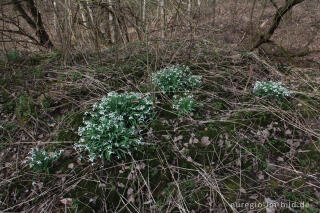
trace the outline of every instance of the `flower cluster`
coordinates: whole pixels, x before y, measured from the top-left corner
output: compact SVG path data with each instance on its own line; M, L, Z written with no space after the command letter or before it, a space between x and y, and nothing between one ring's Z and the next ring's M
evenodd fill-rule
M287 97L291 95L291 92L286 89L281 82L275 82L271 81L267 82L263 82L257 81L255 84L253 89L254 93L260 96L274 96L280 98L282 98Z
M32 148L28 155L25 159L24 163L29 163L30 168L37 172L46 171L48 172L51 167L52 167L54 162L58 159L63 152L65 150L61 150L53 152L48 152L44 150L40 150L39 147L35 147L37 148Z
M180 97L176 95L174 96L174 100L173 109L177 110L178 114L188 114L195 110L199 105L193 97L193 95L191 94L184 94L184 96Z
M142 143L141 138L137 136L140 132L138 129L139 126L145 125L147 121L151 119L153 115L152 110L152 105L153 105L150 94L143 94L131 92L130 93L126 92L121 94L114 92L110 92L107 97L103 97L100 103L94 104L91 112L85 112L86 117L83 120L84 126L78 128L78 133L81 138L73 147L81 152L85 150L88 154L89 160L93 163L96 158L106 159L109 160L112 154L119 158L128 153L128 149Z
M152 75L152 82L160 89L162 93L166 93L182 91L183 92L199 87L201 84L201 78L203 77L196 75L192 75L192 74L189 67L184 65L180 66L175 65L177 66L170 66L163 69Z

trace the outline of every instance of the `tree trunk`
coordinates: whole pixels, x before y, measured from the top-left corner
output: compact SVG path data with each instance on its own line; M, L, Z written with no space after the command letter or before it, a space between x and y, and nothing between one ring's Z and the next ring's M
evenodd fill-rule
M212 0L212 19L213 17L212 24L214 25L215 24L216 14L216 0Z
M275 31L279 25L282 19L282 17L296 5L304 1L305 0L287 0L284 6L283 6L278 9L277 10L274 16L273 21L270 27L266 33L262 34L260 34L259 38L256 40L252 46L251 51L257 48L264 43L270 42L270 39Z
M107 42L107 44L112 44L111 26L112 22L111 24L111 20L112 16L111 13L109 9L110 9L110 4L108 3L111 3L107 0L106 3L107 3L106 18L105 31L106 37L105 35Z
M161 36L164 40L165 36L166 21L165 8L165 0L159 0L160 2L160 17L161 15L160 19L162 24L161 35Z
M192 0L188 0L187 13L188 11L188 18L191 19L191 12L192 4Z
M28 9L32 17L33 18L30 17L22 6L20 1L18 0L13 0L14 5L16 9L20 14L21 16L29 25L35 32L35 33L39 40L39 44L47 48L51 48L54 46L53 45L44 27L42 20L41 15L35 4L33 0L26 0L27 6Z
M143 26L145 24L146 16L146 0L141 0L141 15Z
M118 0L114 0L112 1L113 3L112 7L114 12L112 22L114 33L114 41L115 43L119 43L121 39L121 32L119 23L118 19L119 15L118 12L119 14L119 7L120 1Z

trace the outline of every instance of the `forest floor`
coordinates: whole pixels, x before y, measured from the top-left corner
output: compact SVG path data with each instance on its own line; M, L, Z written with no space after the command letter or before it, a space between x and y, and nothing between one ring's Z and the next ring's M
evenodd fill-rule
M223 48L208 39L184 40L166 42L158 41L147 45L142 42L134 42L122 47L115 46L98 54L86 53L75 55L75 65L66 66L61 63L62 55L59 51L46 54L13 52L0 62L0 163L0 210L6 212L18 211L33 212L232 212L320 212L320 206L320 73L317 66L297 67L288 62L280 63L256 52L244 52ZM128 91L151 92L150 74L169 65L188 65L194 74L202 75L202 87L192 92L196 100L203 105L190 116L181 116L171 110L165 98L155 106L156 117L141 134L148 145L142 146L130 156L120 160L115 158L105 162L104 168L80 159L72 144L80 139L77 132L85 112L110 91ZM49 150L64 149L63 155L48 172L34 173L24 161L29 151L36 146ZM291 97L282 100L257 97L252 91L255 81L281 81L292 93Z

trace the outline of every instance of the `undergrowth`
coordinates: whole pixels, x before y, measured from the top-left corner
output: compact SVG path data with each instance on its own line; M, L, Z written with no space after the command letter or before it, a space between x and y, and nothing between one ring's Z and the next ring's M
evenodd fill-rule
M297 212L319 212L319 176L319 151L320 135L319 126L320 96L318 90L320 86L316 79L317 72L288 66L286 75L276 71L278 66L261 55L253 53L239 53L233 50L226 51L208 40L196 40L192 46L187 46L181 41L161 43L158 50L146 49L144 44L136 43L101 53L100 57L89 53L83 61L79 53L79 64L68 67L59 66L60 53L52 53L46 56L34 56L28 70L14 57L0 65L4 70L1 74L1 100L0 156L1 160L0 211L75 212L237 212L249 212L249 207L234 204L245 202L260 204L253 211L271 211L269 202L302 204L306 206L289 207ZM49 173L34 173L30 166L23 163L31 149L40 144L43 150L64 150L60 157L42 168L50 168ZM281 100L260 97L253 89L256 82L269 82L265 79L275 82L282 82L293 95ZM72 147L76 145L83 148L82 155L95 160L107 159L102 169L100 164L92 165L90 161L78 161L79 153ZM288 212L289 208L276 207L277 211ZM257 72L249 72L252 64L256 66ZM117 61L113 61L114 51L117 51ZM152 80L147 70L155 73ZM137 142L143 142L141 150ZM171 64L184 64L175 67Z

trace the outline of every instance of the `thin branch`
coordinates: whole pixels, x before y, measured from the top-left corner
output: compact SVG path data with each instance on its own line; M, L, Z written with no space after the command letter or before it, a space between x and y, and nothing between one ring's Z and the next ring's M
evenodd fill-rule
M278 10L279 8L276 3L272 0L270 0L271 4Z

